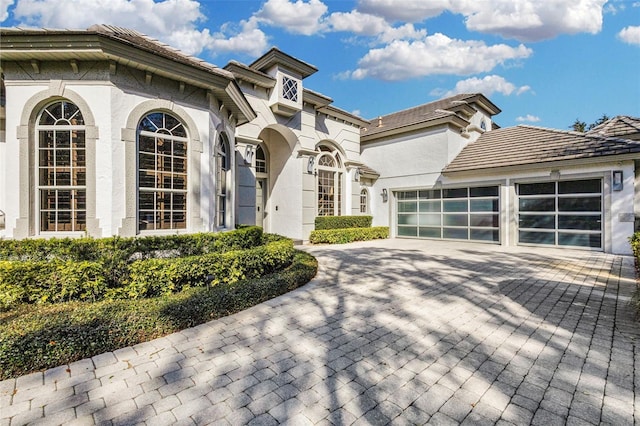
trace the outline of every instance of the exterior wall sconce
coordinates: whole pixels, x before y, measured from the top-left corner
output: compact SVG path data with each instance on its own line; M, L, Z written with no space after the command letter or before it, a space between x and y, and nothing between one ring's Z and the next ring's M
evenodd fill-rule
M612 189L615 191L621 191L623 188L623 171L621 170L614 170L612 173Z
M354 172L354 180L356 181L360 181L360 169L358 168L356 168Z
M313 174L314 170L315 162L315 157L311 156L309 156L307 166L307 173L312 174Z
M254 155L255 153L255 147L252 145L247 145L245 149L245 163L248 164L252 164Z
M1 209L0 211L0 230L3 229L5 229L5 214Z
M381 197L382 195L382 200L385 204L388 200L388 192L386 188L383 188L382 190Z

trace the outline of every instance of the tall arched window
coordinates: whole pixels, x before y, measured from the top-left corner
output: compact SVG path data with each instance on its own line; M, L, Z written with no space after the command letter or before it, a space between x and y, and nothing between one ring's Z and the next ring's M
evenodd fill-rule
M338 154L327 147L322 146L320 149L322 153L319 157L317 164L318 212L318 216L339 216L342 212L342 185L343 175L342 164Z
M368 204L368 193L367 189L362 189L360 193L360 213L367 214L369 209Z
M73 232L86 230L86 152L84 119L78 107L69 101L61 100L50 104L43 109L38 118L36 127L37 143L37 178L37 194L38 228L40 232Z
M256 161L256 172L259 173L267 173L268 169L267 168L267 163L266 156L264 150L262 146L257 146L256 150L255 159L256 157L255 163Z
M216 226L219 228L225 228L227 225L227 210L228 180L228 176L230 168L230 148L225 136L221 133L215 148L216 170Z
M176 118L163 112L154 112L145 116L138 125L138 216L139 230L187 229L187 148L188 140L186 131L182 123Z

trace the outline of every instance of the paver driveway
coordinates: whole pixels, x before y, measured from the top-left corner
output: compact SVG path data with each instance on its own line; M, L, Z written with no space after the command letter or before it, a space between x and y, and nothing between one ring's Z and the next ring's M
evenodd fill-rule
M572 250L510 249L484 245L404 240L390 240L339 246L307 247L321 262L317 278L304 287L247 311L160 339L51 370L0 383L0 425L34 422L49 424L216 424L447 424L632 424L640 421L639 378L638 323L629 302L635 286L633 258Z

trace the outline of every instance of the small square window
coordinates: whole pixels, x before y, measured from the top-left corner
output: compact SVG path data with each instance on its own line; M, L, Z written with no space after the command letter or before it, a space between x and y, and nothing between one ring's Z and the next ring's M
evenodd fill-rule
M298 102L298 84L297 80L284 76L283 75L282 82L282 97L293 102Z

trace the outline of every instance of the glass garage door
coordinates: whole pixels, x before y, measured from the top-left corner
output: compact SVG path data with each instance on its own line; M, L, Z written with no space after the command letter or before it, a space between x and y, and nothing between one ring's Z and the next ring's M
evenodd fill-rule
M397 237L405 237L447 239L499 242L499 186L487 186L485 187L459 188L436 190L401 191L396 193L397 207Z
M602 248L602 219L603 215L602 188L602 179L591 179L587 180L563 181L518 184L518 234L520 243L531 244L596 248Z

